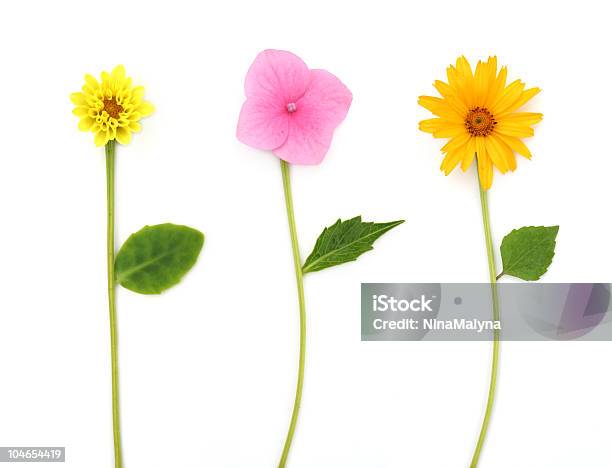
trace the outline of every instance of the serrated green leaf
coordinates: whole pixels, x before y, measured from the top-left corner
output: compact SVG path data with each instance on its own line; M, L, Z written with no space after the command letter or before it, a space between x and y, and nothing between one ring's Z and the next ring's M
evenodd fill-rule
M539 227L530 226L514 230L503 239L500 249L503 263L503 270L500 276L505 274L529 281L537 280L545 273L552 262L559 226Z
M403 223L403 220L384 223L362 222L360 216L345 221L339 220L331 226L325 228L319 237L312 252L305 262L303 268L303 273L317 271L337 265L355 260L362 254L373 249L372 245L378 238L391 229Z
M189 227L167 223L151 226L146 226L130 236L120 249L115 260L115 280L124 287L135 292L143 294L158 294L178 283L181 279L194 265L203 246L205 236L199 231Z

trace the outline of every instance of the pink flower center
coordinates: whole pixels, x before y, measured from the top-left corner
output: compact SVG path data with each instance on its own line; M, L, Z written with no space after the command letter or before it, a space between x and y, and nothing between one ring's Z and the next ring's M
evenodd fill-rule
M286 108L289 113L292 113L296 111L297 109L297 107L295 103L293 102L287 104Z

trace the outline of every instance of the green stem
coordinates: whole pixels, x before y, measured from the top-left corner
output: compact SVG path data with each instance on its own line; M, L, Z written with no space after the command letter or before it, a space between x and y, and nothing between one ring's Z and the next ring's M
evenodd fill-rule
M107 282L110 326L111 354L112 396L113 430L115 468L122 468L122 461L119 412L118 361L117 344L117 329L116 316L114 266L115 256L114 234L115 230L114 221L114 212L115 206L114 195L115 189L114 185L115 173L115 141L111 140L105 145L106 161L107 185Z
M279 464L279 468L285 468L291 446L297 422L301 403L304 375L304 370L306 351L306 317L302 269L295 220L293 205L289 172L289 164L281 160L281 167L285 199L286 208L291 238L295 272L297 286L300 318L300 338L299 363L297 384L295 398L292 415L281 458Z
M499 322L500 316L495 261L493 244L491 232L487 196L487 192L483 189L479 179L480 199L488 260L490 281L493 307L493 319ZM471 463L470 468L476 468L478 464L481 452L487 433L494 401L496 387L498 368L500 340L500 335L499 330L494 329L493 353L489 391L485 413L480 433L477 444Z

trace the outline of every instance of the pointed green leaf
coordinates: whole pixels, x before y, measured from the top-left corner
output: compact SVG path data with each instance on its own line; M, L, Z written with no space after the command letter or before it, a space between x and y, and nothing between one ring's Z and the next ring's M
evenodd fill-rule
M391 229L403 223L403 220L384 223L362 222L360 216L345 221L339 220L331 226L325 228L317 240L315 247L303 266L303 273L317 271L337 265L355 260L362 254L373 249L372 245L378 238Z
M559 226L546 227L542 226L536 227L530 226L514 230L503 239L501 246L501 252L503 264L503 270L501 275L505 274L529 281L537 280L545 273L552 262Z
M194 265L203 246L205 236L199 231L189 227L167 223L153 226L146 226L130 236L120 249L115 260L115 273L116 281L126 288L135 292L143 294L158 294L178 283L181 279Z

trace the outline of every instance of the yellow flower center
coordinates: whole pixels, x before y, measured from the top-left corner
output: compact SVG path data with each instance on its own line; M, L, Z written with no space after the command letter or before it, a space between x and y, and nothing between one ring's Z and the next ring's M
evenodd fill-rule
M121 112L123 112L123 107L116 102L114 98L110 98L112 99L103 100L104 110L105 111L109 114L109 116L113 118L118 119Z
M475 136L486 136L492 133L497 122L489 110L483 107L475 107L470 109L465 120L465 126L470 135Z

